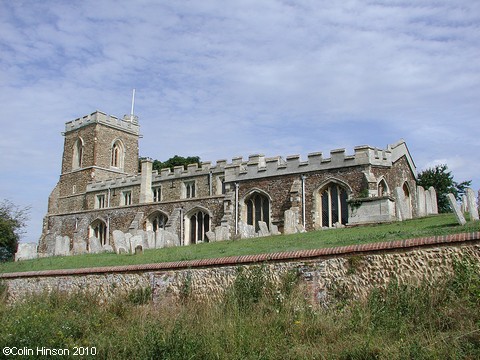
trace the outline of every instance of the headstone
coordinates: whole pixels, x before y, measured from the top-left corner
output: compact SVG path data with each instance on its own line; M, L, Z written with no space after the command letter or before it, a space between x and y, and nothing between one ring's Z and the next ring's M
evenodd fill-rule
M470 188L466 188L466 194L470 219L471 221L475 221L479 220L479 216L478 209L475 199L475 195L474 191Z
M113 247L109 244L106 244L102 246L103 252L106 252L113 253L114 251Z
M426 216L427 213L426 208L426 197L424 188L421 186L417 186L417 213L418 217L422 217Z
M123 251L124 253L128 253L130 251L128 251L130 247L131 246L127 245L125 235L122 231L118 230L114 230L112 235L116 252L119 254Z
M435 188L432 186L427 190L429 191L432 203L432 214L438 214L438 209L437 196Z
M17 251L15 255L15 261L34 259L38 257L37 248L37 243L19 243L18 246Z
M424 192L425 198L425 203L426 207L425 212L426 210L426 215L431 215L434 213L433 210L433 203L430 191L429 192L428 190Z
M468 202L466 194L465 194L461 196L463 197L462 198L461 209L462 213L465 213L469 211L468 208Z
M87 245L86 241L82 238L75 238L74 236L73 243L72 251L73 255L76 255L83 254L87 253Z
M155 233L155 248L163 248L166 246L165 243L165 230L163 229L158 229Z
M256 237L255 227L252 225L245 224L243 221L239 221L238 224L238 228L241 240L242 239L247 238L251 238Z
M227 226L219 226L215 228L215 241L222 241L227 240L230 238L229 227Z
M131 249L131 253L135 253L135 249L139 244L142 248L143 250L143 236L141 235L133 235L130 240Z
M131 244L131 239L133 235L130 233L125 233L125 242L127 246L127 249L128 253L132 253L131 250L132 249Z
M143 246L141 244L137 244L139 245L136 245L134 251L135 255L142 254L143 254Z
M178 238L177 234L174 234L168 231L166 231L164 232L165 240L165 246L167 247L180 246L179 238Z
M279 235L281 234L278 229L278 226L273 224L271 226L271 234L274 235Z
M270 232L266 223L267 222L259 221L258 220L259 229L258 233L260 237L263 237L270 236Z
M296 227L296 232L299 233L305 233L306 231L302 224L297 224Z
M206 236L208 240L208 242L215 242L216 240L215 232L213 231L209 231L205 233Z
M103 249L100 243L99 239L94 236L93 236L89 238L89 252L92 253L99 253L103 252Z
M463 214L460 209L453 194L449 193L448 195L447 193L447 198L452 209L456 217L459 224L461 225L465 225L466 223L466 221Z
M405 197L403 191L403 189L397 186L394 190L395 201L395 205L397 216L398 221L402 221L407 218L406 217L405 211L403 204L405 201Z
M56 236L55 248L54 255L57 256L66 256L70 254L70 238L67 236Z
M284 212L284 234L293 234L297 232L296 230L296 226L299 222L299 220L298 211L292 210L293 209L289 209Z
M156 247L155 232L148 230L150 231L146 231L147 242L148 246L149 249L153 249Z

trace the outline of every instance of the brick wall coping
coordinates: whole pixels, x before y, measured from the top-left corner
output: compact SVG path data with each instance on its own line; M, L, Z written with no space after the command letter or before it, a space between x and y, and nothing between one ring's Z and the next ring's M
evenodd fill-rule
M480 240L480 230L479 232L465 233L417 238L393 241L344 246L307 250L236 256L217 258L159 263L102 267L67 269L35 271L0 274L0 279L59 276L86 275L108 273L118 273L135 272L175 270L189 268L196 268L222 266L229 266L249 264L263 262L272 262L297 260L307 260L315 258L360 254L365 253L405 250L421 247L429 247L437 245L451 245L456 244L467 245L467 242L474 242Z

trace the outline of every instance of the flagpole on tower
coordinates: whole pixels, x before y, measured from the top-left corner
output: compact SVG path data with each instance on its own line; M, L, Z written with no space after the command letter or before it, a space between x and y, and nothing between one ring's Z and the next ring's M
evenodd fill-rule
M134 118L134 109L135 93L135 89L133 89L132 98L131 112L130 117L130 121L133 122Z

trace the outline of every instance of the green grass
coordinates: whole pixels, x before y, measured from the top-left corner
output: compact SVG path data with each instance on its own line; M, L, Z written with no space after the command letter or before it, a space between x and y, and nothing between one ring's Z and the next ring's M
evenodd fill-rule
M241 255L247 255L288 251L352 245L437 235L442 235L455 233L480 231L480 222L469 222L464 226L459 226L452 214L443 214L430 217L386 224L316 231L307 233L211 243L207 243L182 247L147 250L141 255L91 254L63 257L53 257L17 262L0 264L0 273L57 269L66 269L137 264L141 264L201 259Z
M96 351L96 355L80 357L95 359L217 359L234 360L247 359L342 359L480 359L480 273L478 264L467 258L455 265L455 275L417 286L409 286L391 282L387 289L376 289L363 301L344 299L325 308L306 301L301 282L295 273L287 273L280 283L272 281L260 265L244 272L239 270L236 279L223 298L215 302L199 302L187 297L182 302L154 304L149 301L144 291L112 298L102 304L99 297L88 293L68 294L55 292L33 295L11 305L0 300L0 347L35 348L40 347L73 349L76 345ZM42 358L34 355L27 359ZM68 358L79 358L71 354Z

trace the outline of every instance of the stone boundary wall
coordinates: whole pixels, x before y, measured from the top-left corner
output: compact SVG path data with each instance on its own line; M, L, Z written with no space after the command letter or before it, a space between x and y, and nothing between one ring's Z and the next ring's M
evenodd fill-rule
M454 261L467 257L480 263L480 232L467 233L329 248L254 255L236 256L220 258L162 263L78 269L38 271L0 274L0 281L6 283L9 301L15 301L30 293L38 293L46 290L75 291L88 291L100 294L105 301L117 294L126 293L137 288L151 288L153 299L161 303L177 299L188 291L193 298L205 300L219 298L234 280L239 267L249 268L261 264L278 281L283 274L293 270L298 272L309 297L316 303L328 303L331 296L343 294L354 297L364 297L373 287L385 287L393 277L401 283L417 283L424 280L431 281L452 273Z

